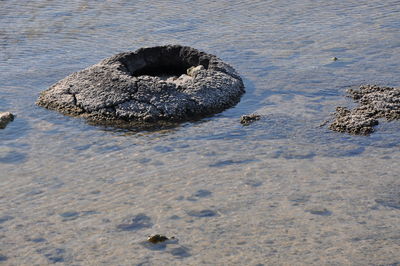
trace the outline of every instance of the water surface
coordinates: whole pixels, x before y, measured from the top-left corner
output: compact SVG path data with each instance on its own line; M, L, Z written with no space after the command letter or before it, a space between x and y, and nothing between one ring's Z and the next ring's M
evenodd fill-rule
M352 106L351 101L344 97L346 88L366 83L393 86L400 85L400 5L398 1L167 1L158 4L147 1L31 1L24 3L6 0L0 2L0 111L11 111L17 115L17 119L0 132L0 262L6 265L43 265L55 263L69 265L319 265L394 265L400 263L400 179L399 122L381 123L372 136L352 136L331 132L320 124L330 117L336 106ZM116 53L161 44L183 44L214 54L235 67L244 79L247 92L237 106L215 116L165 129L141 132L89 125L83 120L65 116L33 105L39 93L70 73L80 70ZM151 233L177 237L177 241L156 247L143 242ZM255 112L264 118L245 128L239 122L239 116Z

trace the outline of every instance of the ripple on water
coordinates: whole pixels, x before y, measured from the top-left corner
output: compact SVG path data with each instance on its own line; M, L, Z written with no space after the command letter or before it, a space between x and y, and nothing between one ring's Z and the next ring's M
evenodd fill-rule
M8 152L4 155L0 155L0 163L9 164L20 164L26 162L28 159L28 155L29 154L16 151L12 151Z

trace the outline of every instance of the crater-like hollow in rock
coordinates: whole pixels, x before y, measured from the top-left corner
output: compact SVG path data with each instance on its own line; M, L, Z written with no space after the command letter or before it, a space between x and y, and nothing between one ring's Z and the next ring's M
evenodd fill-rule
M189 47L177 45L166 45L139 49L133 52L121 53L103 60L97 64L70 75L56 83L46 90L42 92L37 101L37 105L56 110L67 115L86 117L93 122L116 121L120 124L126 122L146 122L185 121L220 112L227 108L234 106L240 99L241 95L245 92L242 80L235 70L216 56Z

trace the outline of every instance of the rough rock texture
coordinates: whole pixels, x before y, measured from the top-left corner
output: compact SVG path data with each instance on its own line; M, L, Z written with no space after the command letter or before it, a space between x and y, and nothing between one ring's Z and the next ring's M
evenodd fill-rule
M115 55L83 70L70 75L43 91L37 101L37 105L56 110L66 115L81 116L88 118L92 121L101 121L108 120L148 122L188 120L219 112L236 104L244 92L244 86L241 79L233 68L213 55L202 52L192 48L174 45L142 48L134 52L128 52Z
M248 115L245 115L241 116L240 121L241 124L246 126L249 125L254 122L258 120L260 120L261 116L257 114L252 114Z
M12 113L8 112L0 112L0 129L4 129L7 125L10 122L14 120L14 115Z
M388 120L400 119L400 88L383 87L379 87L375 85L363 85L358 90L350 89L347 91L350 97L359 103L359 106L351 110L344 107L337 107L334 122L329 127L331 130L359 135L368 135L374 131L373 127L379 123L378 118L385 118Z

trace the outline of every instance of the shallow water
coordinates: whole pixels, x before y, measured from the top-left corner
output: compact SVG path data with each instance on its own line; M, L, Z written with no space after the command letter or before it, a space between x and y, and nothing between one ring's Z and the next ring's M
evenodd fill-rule
M400 85L400 5L398 1L167 1L155 4L150 1L73 1L31 1L24 3L6 0L0 2L0 111L11 111L17 115L17 119L0 132L0 264L9 265L170 265L395 265L400 264L400 164L400 122L381 123L372 136L352 136L331 132L320 124L330 117L336 106L353 104L343 96L346 88L366 83L395 86ZM40 92L63 77L119 52L168 43L188 45L216 55L235 67L244 79L247 92L237 106L212 117L166 129L140 132L90 125L83 120L69 117L35 106L34 102ZM175 236L177 241L155 247L144 242L151 233ZM263 115L262 119L247 127L239 123L239 116L254 112Z

